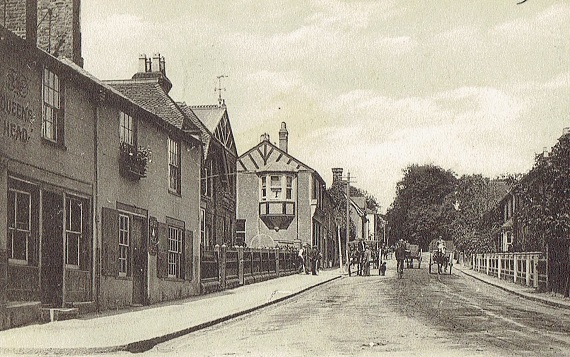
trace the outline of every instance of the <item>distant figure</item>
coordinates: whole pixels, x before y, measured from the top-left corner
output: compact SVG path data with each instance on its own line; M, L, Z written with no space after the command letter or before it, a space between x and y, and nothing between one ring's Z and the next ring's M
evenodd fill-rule
M371 251L369 247L365 245L365 248L363 256L363 266L364 264L363 271L363 275L366 276L370 276L370 272L371 258Z
M305 260L304 256L305 254L305 250L302 245L298 253L298 267L297 272L299 273L303 273L305 266Z
M317 246L314 246L311 252L311 269L312 275L318 275L319 263L319 262L321 258L321 254Z
M403 272L404 268L404 264L406 256L406 248L405 244L403 240L400 240L396 248L395 253L395 257L397 261L397 271L398 273Z
M440 235L439 238L437 242L437 249L439 253L445 254L446 248L446 244L442 237Z

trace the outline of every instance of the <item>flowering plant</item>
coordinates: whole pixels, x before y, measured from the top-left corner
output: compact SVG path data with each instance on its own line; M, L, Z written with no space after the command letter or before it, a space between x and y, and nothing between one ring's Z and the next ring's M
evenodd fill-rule
M120 150L121 162L122 166L121 168L131 174L134 174L139 177L145 177L146 173L146 168L147 164L151 162L152 153L149 146L145 147L139 146L138 149L136 147L125 142L120 143Z

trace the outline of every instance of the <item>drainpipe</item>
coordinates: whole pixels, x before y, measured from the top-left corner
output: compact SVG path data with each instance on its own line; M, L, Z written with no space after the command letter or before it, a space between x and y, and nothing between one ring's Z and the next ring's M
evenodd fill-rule
M101 256L99 246L99 220L98 209L99 211L98 196L99 191L98 188L98 134L99 108L104 99L104 92L100 91L95 99L94 116L94 127L93 131L94 143L94 173L93 196L93 240L92 244L93 250L93 286L95 289L96 294L95 295L96 311L100 313L100 280L101 276L100 272L101 268Z

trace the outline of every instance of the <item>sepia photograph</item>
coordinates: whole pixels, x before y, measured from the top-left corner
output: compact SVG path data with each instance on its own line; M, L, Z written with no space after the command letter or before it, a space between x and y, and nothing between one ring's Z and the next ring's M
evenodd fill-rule
M570 356L570 2L566 0L232 0L0 0L0 356L300 356Z

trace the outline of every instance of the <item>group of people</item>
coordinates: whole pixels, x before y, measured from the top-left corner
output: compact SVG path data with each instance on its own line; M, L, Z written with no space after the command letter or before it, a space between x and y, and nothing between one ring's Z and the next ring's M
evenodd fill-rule
M357 275L362 276L370 276L370 271L371 265L374 260L370 247L363 241L359 241L357 247L350 254L350 260L348 266L348 272L350 277L352 274L351 266L357 265Z
M310 247L312 246L306 244L299 249L298 256L298 273L303 273L307 274L318 275L320 267L320 261L322 257L321 253L317 246Z

